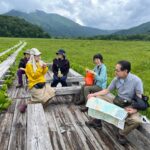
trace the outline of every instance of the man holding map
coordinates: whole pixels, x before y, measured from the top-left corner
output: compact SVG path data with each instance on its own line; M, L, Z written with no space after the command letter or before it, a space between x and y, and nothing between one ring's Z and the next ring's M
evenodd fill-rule
M127 111L128 115L125 121L125 125L124 129L119 131L119 134L118 139L121 144L126 144L127 140L126 140L125 136L129 133L134 129L138 127L141 123L140 114L139 114L137 109L133 107L132 106L132 101L136 95L137 96L140 98L142 98L143 90L143 85L141 79L135 75L134 75L130 73L131 67L131 66L130 62L124 60L118 62L115 68L115 72L116 76L112 81L108 88L101 91L95 93L89 94L87 98L90 100L93 100L90 98L95 97L99 97L104 100L109 101L107 102L113 103L123 108ZM94 119L87 122L86 121L86 125L90 127L94 127L97 121L96 120L98 119ZM112 90L116 90L117 94L117 96L115 97L109 97L111 91L114 91ZM99 119L98 123L100 121Z

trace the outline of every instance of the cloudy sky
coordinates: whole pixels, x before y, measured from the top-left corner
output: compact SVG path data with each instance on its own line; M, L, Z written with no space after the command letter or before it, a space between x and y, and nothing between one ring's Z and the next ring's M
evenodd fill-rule
M102 29L123 29L138 25L142 23L150 21L150 0L0 0L0 12L1 14L6 12L12 9L20 10L26 12L31 12L37 10L35 9L46 11L44 12L51 13L56 13L64 16L71 19L80 24L83 25L94 27Z

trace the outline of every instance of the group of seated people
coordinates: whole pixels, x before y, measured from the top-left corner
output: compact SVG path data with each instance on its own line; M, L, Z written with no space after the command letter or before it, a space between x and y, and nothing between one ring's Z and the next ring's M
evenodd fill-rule
M86 71L91 73L94 77L93 85L86 85L82 86L80 95L80 99L75 102L76 105L82 105L80 109L83 113L89 109L81 104L87 103L85 102L92 97L101 97L102 99L115 104L123 108L128 112L128 116L126 119L125 126L124 130L119 130L118 139L121 144L126 144L127 142L125 136L129 134L132 130L136 128L141 124L140 115L137 108L132 107L132 105L128 105L136 95L137 96L142 99L143 91L143 84L140 78L130 72L131 70L131 65L129 61L123 60L117 62L114 70L116 75L107 88L107 68L103 61L103 57L100 53L93 56L93 61L95 65L94 69L92 70L87 69ZM51 84L46 84L45 74L47 73L48 69L47 64L41 60L41 52L35 48L30 49L32 50L27 50L24 54L24 59L21 59L17 75L18 75L18 83L17 88L23 87L22 75L26 73L29 90L31 94L31 101L28 103L42 103L44 107L48 104L52 97L56 95L53 87L56 87L59 82L63 86L68 86L66 81L70 66L68 59L67 61L65 50L61 49L56 53L57 57L53 61L52 68L53 74L53 80ZM102 125L101 120L92 118L94 119L84 123L89 127L92 127L101 129ZM117 96L111 95L111 97L109 93L116 90Z

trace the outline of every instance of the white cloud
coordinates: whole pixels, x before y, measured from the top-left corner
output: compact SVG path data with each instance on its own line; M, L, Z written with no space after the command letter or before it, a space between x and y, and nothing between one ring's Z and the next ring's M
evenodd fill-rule
M4 13L12 9L29 12L34 11L37 9L45 11L49 13L56 13L69 18L83 25L95 27L103 29L113 29L128 28L145 22L150 21L150 1L148 0L0 0L0 13Z

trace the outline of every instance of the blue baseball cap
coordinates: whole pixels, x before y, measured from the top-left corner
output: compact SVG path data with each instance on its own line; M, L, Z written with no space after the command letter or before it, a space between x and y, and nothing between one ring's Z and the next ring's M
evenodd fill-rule
M65 56L65 51L63 49L59 49L56 54L58 54L56 55L60 54L64 56Z

